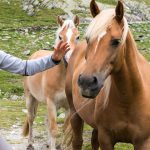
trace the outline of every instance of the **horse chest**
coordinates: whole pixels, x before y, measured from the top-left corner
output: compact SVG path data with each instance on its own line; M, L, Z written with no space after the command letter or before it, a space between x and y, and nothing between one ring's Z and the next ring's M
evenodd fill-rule
M110 133L117 141L118 142L129 142L133 143L135 140L140 139L141 140L147 138L150 133L150 115L148 114L143 114L141 110L137 108L137 111L133 110L133 112L128 110L128 113L125 114L122 110L122 112L120 111L109 112L104 113L108 115L102 115L104 116L100 117L101 119L101 125L107 129ZM140 113L137 112L139 111Z

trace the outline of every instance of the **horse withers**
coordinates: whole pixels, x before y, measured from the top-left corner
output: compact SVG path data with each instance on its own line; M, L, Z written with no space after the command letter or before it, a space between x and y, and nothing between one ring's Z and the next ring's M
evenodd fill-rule
M49 136L48 145L51 150L55 150L56 149L56 145L57 125L56 119L57 115L57 111L60 107L64 107L66 111L66 115L67 114L69 110L68 108L68 104L66 100L65 88L66 68L66 64L69 60L71 53L72 53L75 46L78 42L79 38L79 32L77 28L79 24L79 19L76 15L73 21L68 19L68 20L63 21L61 17L58 17L58 19L59 29L57 30L56 37L55 45L57 46L58 43L62 40L68 43L70 47L70 51L66 54L64 59L60 61L62 62L61 63L54 67L50 69L32 76L25 77L24 81L24 85L26 101L26 106L28 111L27 116L26 122L24 126L23 133L24 136L27 136L29 134L28 142L29 144L28 148L32 149L33 147L33 141L32 128L34 119L36 115L38 104L39 102L43 102L46 103L48 112L48 124ZM31 59L35 59L39 58L43 56L50 55L52 54L52 52L45 50L41 50L36 52L29 58ZM69 123L67 118L65 124L66 125Z
M94 128L94 132L95 143L93 140L93 149L98 150L99 146L103 150L113 150L116 143L121 142L129 143L133 144L135 150L149 150L150 146L147 141L150 134L150 103L149 99L150 95L149 89L150 81L150 65L140 53L137 49L136 43L128 26L127 20L124 16L123 2L119 1L115 9L109 9L100 11L94 0L91 0L91 10L94 17L95 17L88 27L86 34L86 45L77 48L83 54L77 54L73 56L79 58L73 62L74 66L74 70L72 74L68 70L68 77L66 87L66 92L69 98L70 95L70 109L74 114L71 120L71 123L73 131L73 137L72 144L73 150L81 150L82 144L83 120ZM72 79L71 88L68 82L68 78ZM72 89L72 94L68 91Z

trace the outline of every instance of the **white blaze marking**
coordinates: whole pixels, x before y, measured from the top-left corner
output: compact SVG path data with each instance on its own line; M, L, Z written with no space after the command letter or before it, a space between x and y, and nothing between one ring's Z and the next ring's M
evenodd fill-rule
M67 42L69 43L71 39L72 35L73 34L72 29L69 28L67 31L66 35L67 37Z
M67 62L67 64L72 54L73 50L69 50L65 55L65 57L64 55L65 59Z
M105 36L107 32L105 31L103 31L103 32L99 34L97 44L95 50L95 54L100 40Z
M104 31L98 36L98 40L99 40L105 36L107 32L105 31Z

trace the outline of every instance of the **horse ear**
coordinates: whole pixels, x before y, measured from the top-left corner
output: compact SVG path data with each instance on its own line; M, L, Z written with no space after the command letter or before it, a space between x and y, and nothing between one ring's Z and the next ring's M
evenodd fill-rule
M60 26L62 26L64 22L62 18L59 16L58 15L57 22Z
M123 2L120 0L119 0L115 10L116 16L115 15L116 20L120 23L122 21L124 14L124 9Z
M97 16L100 12L100 10L98 6L95 1L96 0L91 0L90 6L90 10L93 17Z
M76 27L79 25L80 21L78 16L76 15L74 18L74 23Z

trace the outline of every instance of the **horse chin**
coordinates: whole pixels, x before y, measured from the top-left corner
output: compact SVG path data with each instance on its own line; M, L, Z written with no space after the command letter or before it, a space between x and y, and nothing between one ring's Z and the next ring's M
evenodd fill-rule
M80 92L83 97L90 99L94 99L99 93L100 89L98 88L93 90L87 89L85 90L81 89Z

